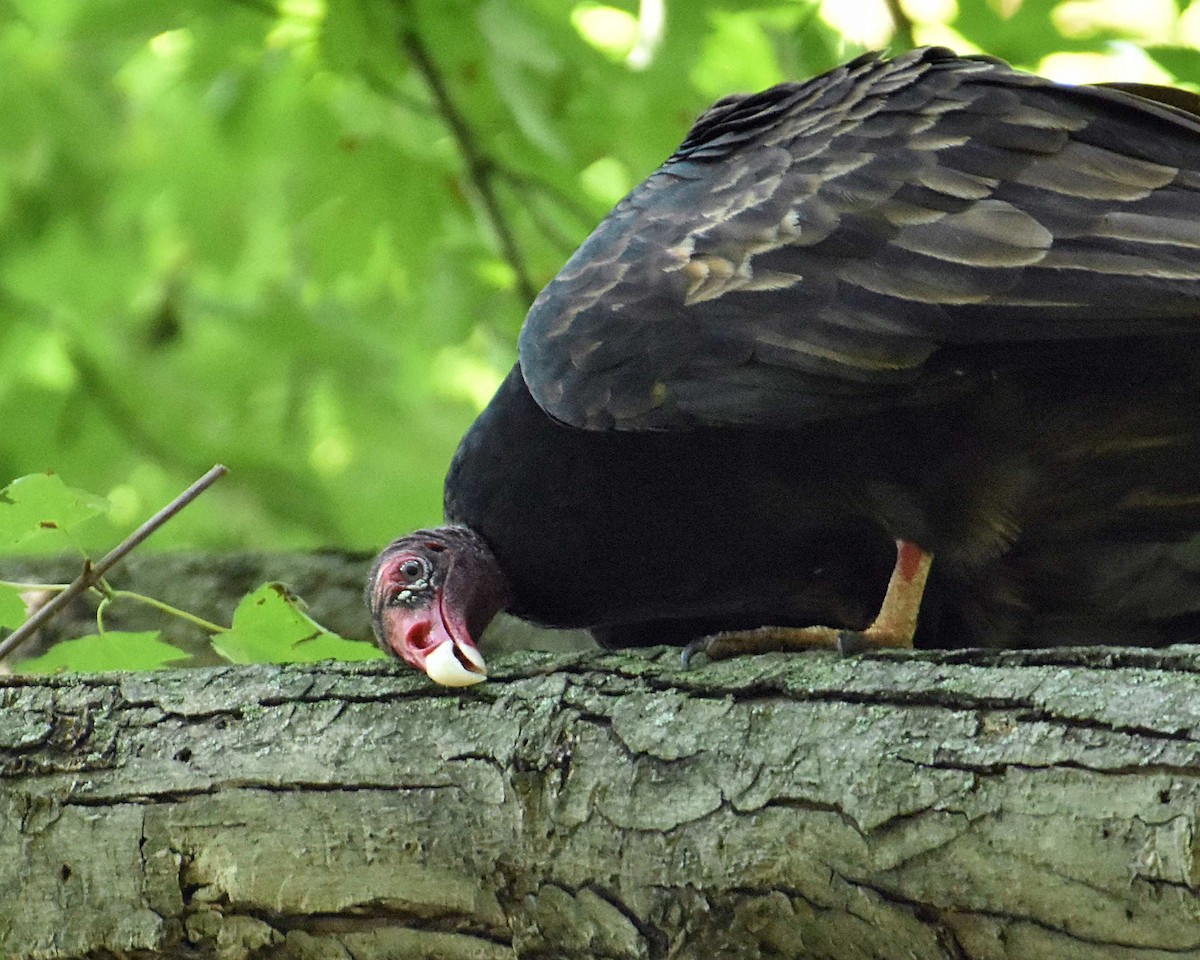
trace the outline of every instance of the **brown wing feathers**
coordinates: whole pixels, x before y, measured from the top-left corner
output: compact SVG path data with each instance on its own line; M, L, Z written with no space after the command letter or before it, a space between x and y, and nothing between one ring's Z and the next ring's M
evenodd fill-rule
M720 102L702 116L678 151L610 215L533 305L522 338L522 369L534 397L555 417L581 427L634 429L741 423L773 424L895 404L921 385L929 358L944 344L1128 334L1190 326L1200 307L1200 122L1164 97L1152 99L1113 89L1063 87L984 59L961 59L932 48L887 62L865 57L814 80Z

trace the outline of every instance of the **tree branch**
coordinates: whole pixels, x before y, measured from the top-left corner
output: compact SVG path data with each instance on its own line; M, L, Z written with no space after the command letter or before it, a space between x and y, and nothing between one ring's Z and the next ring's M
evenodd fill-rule
M491 162L482 151L473 132L454 103L442 74L416 31L407 27L402 30L401 41L403 48L425 81L436 104L439 113L454 137L466 166L467 176L479 197L486 217L499 243L502 255L514 272L518 292L525 305L531 303L538 291L530 278L522 255L495 191L492 179L493 168Z
M914 23L902 6L902 0L884 0L894 25L893 40L892 46L899 49L895 52L901 52L911 49L915 46Z
M562 190L536 177L528 176L496 164L492 169L524 203L528 214L547 237L568 255L578 247L580 239L569 236L540 209L539 195L549 203L557 206L575 219L585 230L590 231L599 221L599 216Z
M18 960L96 956L428 956L506 960L560 956L646 960L817 956L1114 960L1195 955L1200 948L1200 697L1200 647L1162 651L1123 649L747 657L682 672L675 649L581 656L493 658L490 682L458 692L432 686L421 674L384 662L46 678L0 677L0 824L0 955Z

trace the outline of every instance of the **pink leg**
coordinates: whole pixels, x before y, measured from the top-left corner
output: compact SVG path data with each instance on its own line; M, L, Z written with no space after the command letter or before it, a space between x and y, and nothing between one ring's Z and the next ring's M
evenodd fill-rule
M720 633L704 638L688 646L683 655L685 666L696 652L702 652L712 659L723 659L740 654L820 648L837 649L847 653L870 648L911 648L922 598L932 561L932 555L912 542L898 539L896 561L880 611L871 624L861 632L820 626L798 628L766 626L752 630Z

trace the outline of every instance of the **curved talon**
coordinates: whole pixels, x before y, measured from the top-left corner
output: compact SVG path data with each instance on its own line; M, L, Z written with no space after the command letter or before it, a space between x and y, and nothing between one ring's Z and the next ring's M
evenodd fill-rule
M686 670L691 668L694 657L699 653L707 656L707 649L710 637L703 637L689 643L683 650L680 656L682 668Z

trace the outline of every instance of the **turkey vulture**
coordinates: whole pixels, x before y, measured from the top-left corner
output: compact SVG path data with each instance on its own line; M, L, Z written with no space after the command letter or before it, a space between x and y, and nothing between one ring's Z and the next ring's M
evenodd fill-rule
M1107 641L1159 644L1200 636L1200 557L1190 541L1200 522L1200 97L1147 85L1063 86L994 61L929 47L889 60L869 54L815 79L721 100L700 117L678 150L610 213L533 303L520 337L520 360L462 441L445 480L445 526L396 539L376 559L366 591L380 645L447 685L474 683L486 674L475 640L500 609L545 625L590 628L603 645L703 642L710 653L810 645L975 646Z

